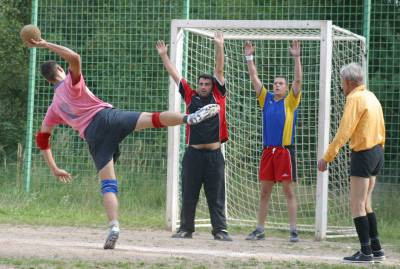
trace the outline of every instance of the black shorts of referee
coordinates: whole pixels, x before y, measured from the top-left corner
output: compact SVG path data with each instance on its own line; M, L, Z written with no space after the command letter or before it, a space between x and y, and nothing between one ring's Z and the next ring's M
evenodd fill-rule
M384 160L384 151L382 145L379 144L369 149L360 151L351 151L351 155L350 176L358 177L367 178L378 175L378 174L383 166Z

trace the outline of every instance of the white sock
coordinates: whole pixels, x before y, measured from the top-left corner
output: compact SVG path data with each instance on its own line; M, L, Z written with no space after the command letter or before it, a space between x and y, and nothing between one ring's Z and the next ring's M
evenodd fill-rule
M260 232L264 232L265 229L264 226L257 225L256 230Z
M114 227L112 226L119 228L119 221L117 220L112 220L114 221L110 221L109 224L110 227Z

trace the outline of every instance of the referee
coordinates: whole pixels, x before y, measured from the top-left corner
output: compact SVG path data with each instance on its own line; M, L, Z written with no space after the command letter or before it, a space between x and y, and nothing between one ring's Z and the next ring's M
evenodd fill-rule
M375 185L376 177L383 165L384 159L383 149L385 141L385 132L384 119L381 104L373 93L365 87L362 69L360 65L355 63L351 63L341 68L340 74L343 92L346 97L346 101L342 118L338 129L336 135L322 158L318 163L318 169L322 172L327 170L327 164L333 161L340 149L346 142L350 140L349 144L351 151L350 186L350 203L352 215L358 236L362 248L353 255L348 257L344 257L344 261L355 262L372 262L375 260L383 260L385 257L378 236L377 219L372 207L371 196Z

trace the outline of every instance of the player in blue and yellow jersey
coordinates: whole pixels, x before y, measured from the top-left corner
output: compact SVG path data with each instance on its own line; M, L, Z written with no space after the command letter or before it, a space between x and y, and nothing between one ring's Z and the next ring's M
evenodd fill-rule
M290 48L290 52L295 61L295 77L293 83L288 92L288 86L285 77L281 76L275 77L273 85L273 91L269 92L259 79L255 64L253 60L255 48L251 42L247 41L244 46L244 51L248 67L249 75L256 93L262 113L263 121L263 153L260 161L259 176L261 191L260 195L259 208L257 216L257 226L255 230L247 236L246 240L257 240L265 238L264 226L267 214L269 201L273 187L276 182L281 182L283 186L283 190L287 201L290 224L290 242L298 242L297 224L296 226L297 204L293 184L296 180L296 167L294 141L297 112L301 96L302 70L300 54L301 50L299 41L293 41Z

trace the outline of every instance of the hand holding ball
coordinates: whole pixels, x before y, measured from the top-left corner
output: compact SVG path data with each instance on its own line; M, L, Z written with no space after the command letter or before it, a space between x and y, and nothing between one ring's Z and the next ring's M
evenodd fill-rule
M40 41L41 39L41 34L40 30L37 26L30 24L31 25L26 25L21 29L20 34L21 39L23 40L25 44L30 45L32 45L31 40L32 39L36 41Z

